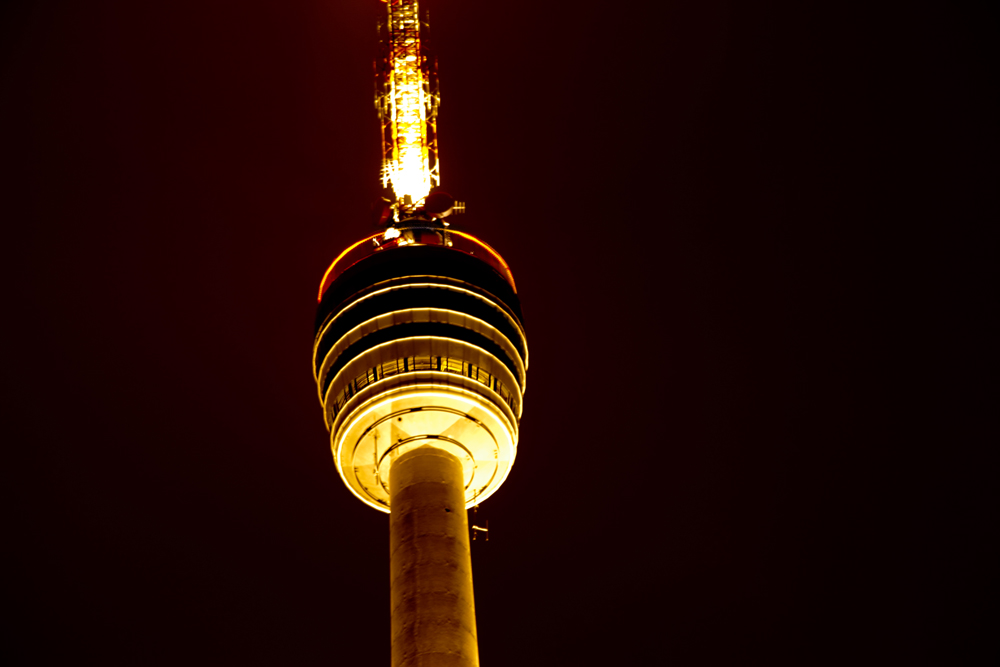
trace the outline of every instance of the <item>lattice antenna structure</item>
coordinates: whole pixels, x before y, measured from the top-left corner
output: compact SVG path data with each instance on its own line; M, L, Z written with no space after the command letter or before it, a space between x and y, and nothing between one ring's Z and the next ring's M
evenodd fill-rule
M375 102L381 125L382 158L381 179L383 188L392 192L391 206L398 216L417 210L431 190L440 185L436 119L440 99L438 87L436 59L426 45L427 23L419 8L417 0L383 0L387 9L386 18L379 23L380 51L375 64L376 89Z

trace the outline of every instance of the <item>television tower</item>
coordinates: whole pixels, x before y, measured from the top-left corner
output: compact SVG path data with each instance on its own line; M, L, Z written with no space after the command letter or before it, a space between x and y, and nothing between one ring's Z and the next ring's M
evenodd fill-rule
M391 629L393 667L425 665L475 666L478 662L467 510L492 495L506 479L515 458L528 355L520 305L512 272L502 257L482 240L451 227L449 218L464 207L440 189L436 120L439 101L435 60L426 45L427 22L416 0L383 0L387 11L379 26L381 44L376 66L376 106L381 124L383 197L376 212L376 231L344 249L325 272L319 290L313 366L337 470L350 491L365 504L390 515Z

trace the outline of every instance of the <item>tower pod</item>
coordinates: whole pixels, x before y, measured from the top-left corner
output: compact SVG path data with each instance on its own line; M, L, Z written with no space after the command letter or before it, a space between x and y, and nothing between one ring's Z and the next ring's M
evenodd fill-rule
M420 219L405 221L354 244L333 262L321 284L312 364L337 468L348 488L365 503L386 512L390 511L389 468L399 456L424 444L451 451L463 464L466 507L489 497L505 479L515 458L528 358L527 344L514 280L505 262L492 248L467 233L447 229L440 224Z

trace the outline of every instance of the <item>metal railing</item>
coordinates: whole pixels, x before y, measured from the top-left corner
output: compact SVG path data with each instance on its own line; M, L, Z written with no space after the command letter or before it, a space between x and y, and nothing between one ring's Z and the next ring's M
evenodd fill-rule
M354 378L336 397L326 404L332 418L336 417L347 402L361 390L381 379L411 372L436 371L456 374L471 378L491 389L517 414L513 395L496 376L481 368L458 359L438 356L423 356L398 359L367 369L365 373Z

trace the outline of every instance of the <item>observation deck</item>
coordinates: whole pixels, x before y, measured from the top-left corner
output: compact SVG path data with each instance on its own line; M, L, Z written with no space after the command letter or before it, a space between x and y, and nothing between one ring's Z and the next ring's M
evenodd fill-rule
M515 458L529 356L513 274L503 258L489 246L468 233L447 228L441 222L415 219L398 223L349 246L332 262L319 287L313 369L338 471L352 493L378 510L389 512L388 471L391 463L404 453L426 444L452 452L462 461L467 507L488 498L504 481Z

